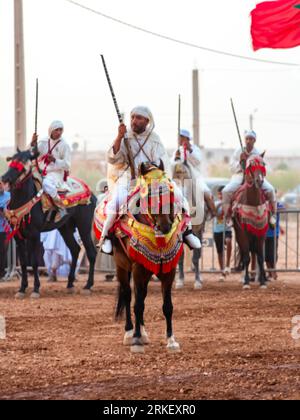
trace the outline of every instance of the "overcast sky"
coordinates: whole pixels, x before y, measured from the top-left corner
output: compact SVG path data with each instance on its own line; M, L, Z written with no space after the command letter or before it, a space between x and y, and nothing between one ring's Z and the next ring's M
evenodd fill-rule
M102 68L99 54L104 52L121 109L128 115L131 109L138 104L148 105L154 113L157 131L168 148L177 142L177 96L181 93L183 104L182 127L192 129L192 70L196 65L201 71L201 144L207 147L236 147L238 142L230 106L230 97L234 98L241 129L249 128L249 114L256 108L255 125L261 147L269 149L299 149L300 115L300 70L296 68L245 61L205 52L153 37L120 25L78 8L63 0L23 0L26 62L27 134L28 139L34 128L34 99L35 78L39 77L40 87L39 133L44 136L52 119L62 119L66 126L66 137L72 142L76 134L87 140L89 149L107 149L116 135L118 124ZM77 0L82 3L109 15L156 32L208 47L253 57L286 62L300 63L300 47L288 50L264 50L254 53L251 47L249 14L257 2L250 0L151 0ZM0 56L1 60L0 83L0 147L14 144L13 0L0 0Z

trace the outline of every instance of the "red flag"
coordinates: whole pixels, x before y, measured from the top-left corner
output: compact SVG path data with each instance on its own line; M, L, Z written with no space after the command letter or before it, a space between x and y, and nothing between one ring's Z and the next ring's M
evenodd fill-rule
M252 20L251 31L253 43L253 48L255 51L261 48L292 48L300 45L300 0L279 0L275 1L266 1L257 5L255 9L251 12Z

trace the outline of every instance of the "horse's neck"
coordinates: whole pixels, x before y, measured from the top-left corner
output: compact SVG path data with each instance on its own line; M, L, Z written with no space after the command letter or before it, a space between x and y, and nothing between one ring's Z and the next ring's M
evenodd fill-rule
M258 206L262 204L263 204L261 190L262 189L258 188L253 184L252 186L248 186L246 190L246 200L248 205L253 206Z
M11 192L10 209L16 209L24 205L30 201L36 194L36 189L32 177L31 177L25 181L21 186L20 188L14 188Z

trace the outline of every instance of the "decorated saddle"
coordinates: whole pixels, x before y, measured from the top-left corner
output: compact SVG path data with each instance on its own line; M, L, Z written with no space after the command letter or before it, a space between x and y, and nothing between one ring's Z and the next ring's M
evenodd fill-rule
M66 181L67 189L59 191L57 191L66 209L78 206L79 205L84 205L89 204L91 197L92 193L88 185L83 181L74 177L69 176ZM55 204L50 196L44 193L41 199L42 205L44 212L46 212L55 208ZM38 191L42 190L42 176L38 168L35 165L33 168L33 177Z
M188 221L186 216L182 215L174 217L173 225L169 233L165 235L156 229L151 220L148 209L149 189L150 184L155 180L165 187L160 192L159 197L152 194L151 203L151 208L168 205L168 201L172 196L173 186L171 182L161 170L155 170L144 176L140 176L137 181L136 186L129 192L128 199L126 206L126 215L124 209L120 209L121 214L117 220L112 230L116 238L122 243L123 238L129 238L129 243L128 256L134 261L142 265L148 270L157 275L160 273L167 273L176 268L183 251L182 232L186 229L186 225ZM95 234L98 240L100 240L105 220L106 220L106 209L111 197L107 196L98 206L95 213L94 228ZM136 212L136 206L138 202L139 208L143 210L143 216Z
M265 236L269 228L269 204L263 191L261 191L261 200L262 204L258 206L249 206L246 202L246 194L247 184L243 184L237 191L233 196L232 205L232 216L238 220L242 228L246 230L256 236L261 237Z

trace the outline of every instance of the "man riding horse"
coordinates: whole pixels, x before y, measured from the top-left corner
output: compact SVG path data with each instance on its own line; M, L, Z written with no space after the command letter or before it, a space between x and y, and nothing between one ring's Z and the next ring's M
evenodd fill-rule
M211 190L202 178L201 169L202 158L202 154L200 148L196 145L191 143L192 139L189 131L185 129L181 129L180 132L179 147L175 153L172 159L172 167L179 163L184 164L188 167L191 173L193 183L194 182L201 182L201 186L204 192L204 198L207 205L213 216L215 215L215 209L213 196Z
M188 201L192 210L196 209L197 223L194 218L193 229L194 233L201 241L203 233L205 220L204 209L204 200L210 212L214 215L215 209L212 194L209 188L202 178L201 170L202 154L200 148L191 142L191 136L188 130L184 129L180 129L179 134L179 147L174 153L171 163L172 165L172 177L177 182L185 197ZM193 250L193 263L195 270L195 289L202 289L202 282L199 265L199 261L201 257L201 250ZM176 289L182 289L184 285L184 260L185 256L184 252L179 262L179 277L176 282Z
M98 246L104 253L111 254L113 249L109 233L113 226L119 214L121 209L127 202L130 183L130 166L128 152L125 141L125 136L127 132L129 149L132 155L132 163L134 167L135 177L138 173L138 169L141 164L146 162L153 163L159 166L160 161L163 162L166 173L170 176L170 167L168 155L159 137L154 131L154 121L152 113L147 107L140 106L133 109L131 113L131 127L128 131L124 124L120 124L118 135L113 145L108 153L108 176L109 190L112 195L106 209L107 215L103 228L101 239ZM184 240L190 248L195 249L201 248L201 244L199 240L193 233L190 225L184 234ZM189 214L189 205L182 195L180 190L174 184L174 195L176 201L182 203L182 207L185 213Z
M250 131L246 131L244 135L245 141L245 150L237 149L234 153L230 165L233 175L229 184L223 189L224 213L226 215L227 221L230 225L230 210L232 199L234 195L243 183L245 167L246 161L252 156L259 156L261 154L255 146L257 135L253 130ZM262 187L262 188L269 202L270 210L270 217L269 221L271 226L276 226L276 193L274 188L265 178Z
M69 173L71 165L71 151L70 147L66 141L62 136L64 131L64 124L60 121L54 121L50 126L48 132L48 137L45 138L38 142L38 135L34 133L31 144L32 148L37 148L39 155L39 166L42 172L43 180L43 185L42 185L44 192L51 197L56 207L59 209L61 216L65 216L66 212L63 202L58 193L59 190L63 190L68 191L69 189L65 181Z

